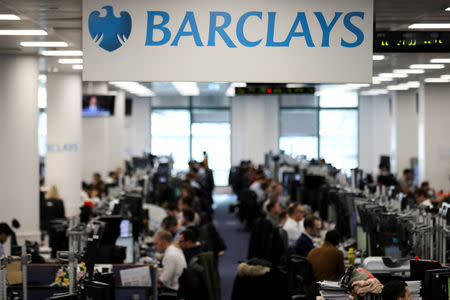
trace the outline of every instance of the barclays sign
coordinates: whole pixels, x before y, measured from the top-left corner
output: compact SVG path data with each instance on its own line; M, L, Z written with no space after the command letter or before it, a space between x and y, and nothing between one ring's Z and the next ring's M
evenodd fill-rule
M372 75L372 57L373 5L372 0L282 0L275 2L271 0L248 0L244 3L238 0L211 0L207 2L199 0L146 1L142 0L129 1L125 0L84 0L83 11L84 80L165 81L210 81L281 82L339 83L344 82L370 82Z
M207 42L203 42L199 31L194 13L191 11L187 11L175 36L169 46L178 46L181 37L192 37L197 47L215 47L217 34L229 48L237 48L237 44L244 47L255 47L261 45L263 38L261 38L256 41L249 41L246 37L245 28L245 24L249 17L254 17L263 20L263 12L259 11L253 11L247 12L238 18L236 26L235 25L237 41L233 41L226 31L233 21L230 13L223 11L213 11L209 12L210 21L209 22ZM289 47L293 38L298 37L304 38L307 47L315 47L305 12L297 12L296 17L284 41L276 42L274 37L276 30L275 28L277 12L267 12L267 31L264 35L265 39L264 47ZM342 17L343 12L335 12L333 19L328 22L325 18L323 12L314 12L313 14L322 29L322 41L320 47L330 47L330 34L333 28L340 19L343 23L346 29L355 35L356 39L354 42L348 42L343 39L341 41L341 46L351 48L360 46L364 40L364 34L362 30L352 23L352 18L364 19L364 12L351 12ZM171 39L172 34L168 27L166 27L170 20L170 16L168 12L160 11L147 11L148 16L146 42L145 46L161 46L167 44ZM163 33L163 38L158 41L154 41L154 33L157 29ZM156 25L155 19L159 17L162 21ZM303 31L297 31L300 25Z

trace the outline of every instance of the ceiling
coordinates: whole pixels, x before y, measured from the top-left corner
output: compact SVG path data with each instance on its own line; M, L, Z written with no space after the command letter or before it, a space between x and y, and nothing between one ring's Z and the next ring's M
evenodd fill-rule
M21 21L0 21L0 29L46 29L49 36L39 37L9 36L0 36L0 54L38 54L41 49L35 48L24 48L19 45L20 41L66 41L70 47L63 50L81 50L81 32L82 0L0 0L0 14L15 14L21 16ZM450 0L374 0L376 26L376 30L407 30L408 25L418 22L435 23L450 22L450 12L444 12L445 8L450 6ZM407 68L414 63L428 63L430 58L441 57L450 57L450 54L387 54L384 60L374 62L374 75L384 72L390 72L395 68ZM40 72L60 71L65 72L74 72L70 65L62 65L57 62L58 58L46 57L41 56L40 63ZM171 83L152 83L147 85L158 95L172 95L178 93ZM212 87L207 83L198 83L201 94L224 94L230 84L218 84ZM450 65L447 69L431 72L425 74L435 76L450 73ZM413 80L415 76L410 76L407 80Z

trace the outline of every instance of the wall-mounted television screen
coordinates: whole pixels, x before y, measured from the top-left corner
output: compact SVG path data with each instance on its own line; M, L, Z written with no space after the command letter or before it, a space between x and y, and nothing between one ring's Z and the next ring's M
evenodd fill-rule
M125 107L125 116L131 116L132 114L132 98L126 98Z
M82 117L108 117L114 115L115 96L103 95L83 95L82 107Z

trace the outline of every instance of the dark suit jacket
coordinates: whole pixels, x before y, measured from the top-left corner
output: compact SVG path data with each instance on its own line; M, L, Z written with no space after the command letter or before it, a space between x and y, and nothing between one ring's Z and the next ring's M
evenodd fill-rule
M309 237L304 233L303 232L296 242L295 247L295 249L296 253L302 256L307 257L307 256L312 249L314 249L314 245L312 239Z
M316 248L310 251L307 258L312 265L315 277L317 281L328 280L337 280L341 278L344 274L345 270L343 253L331 244L326 241L320 248Z

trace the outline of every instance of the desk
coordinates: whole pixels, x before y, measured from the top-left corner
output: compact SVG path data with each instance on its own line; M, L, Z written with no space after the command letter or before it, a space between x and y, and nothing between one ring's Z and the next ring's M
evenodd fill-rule
M63 293L68 292L69 289L49 286L54 282L57 271L62 266L58 264L32 264L28 266L28 291L29 299L38 300L45 300L57 293ZM145 266L143 265L113 265L112 273L114 273L116 286L115 291L116 300L125 299L147 300L157 289L157 281L156 268L149 266L150 268L152 283L152 287L127 287L121 285L120 271L126 269ZM22 285L9 287L12 290L19 293L21 300L22 298Z

